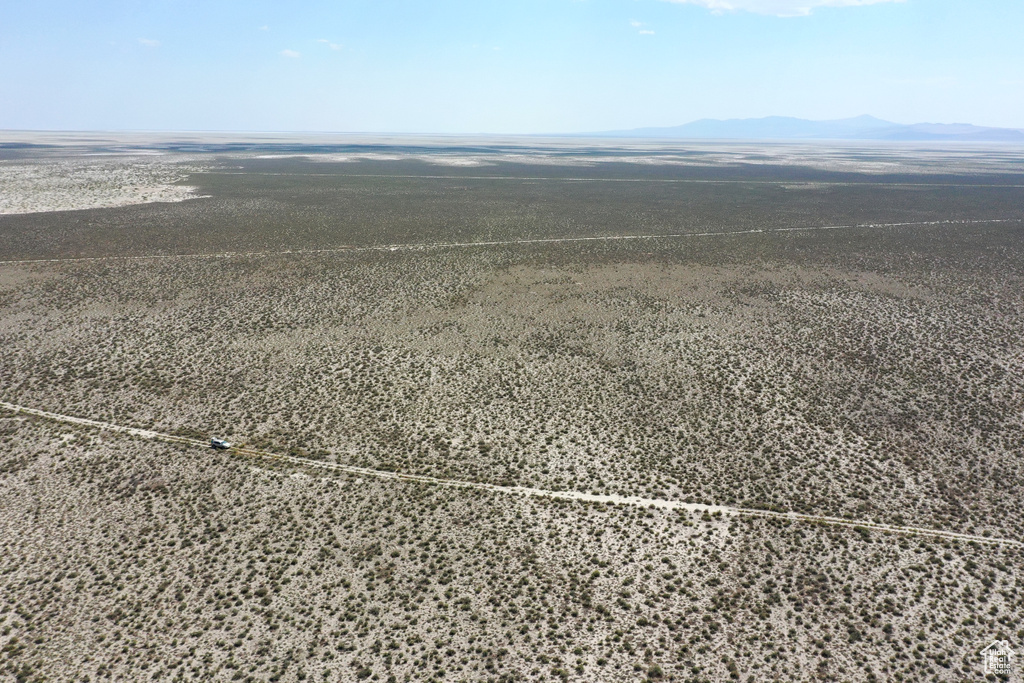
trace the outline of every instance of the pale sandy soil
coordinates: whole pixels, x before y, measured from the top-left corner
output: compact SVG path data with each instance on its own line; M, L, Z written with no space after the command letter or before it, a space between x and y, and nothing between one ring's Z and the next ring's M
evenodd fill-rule
M114 207L155 202L178 202L198 197L194 187L175 184L186 179L193 168L146 158L130 158L116 157L98 161L94 158L87 160L72 160L44 163L16 163L0 164L0 214L18 214Z

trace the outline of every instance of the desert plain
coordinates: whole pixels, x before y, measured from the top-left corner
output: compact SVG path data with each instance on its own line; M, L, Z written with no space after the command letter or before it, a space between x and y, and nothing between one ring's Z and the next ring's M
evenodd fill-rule
M926 681L983 680L981 650L996 639L1024 647L1024 150L1005 146L624 143L584 140L112 136L10 136L0 147L0 675L16 681ZM212 436L233 442L226 452L204 447Z

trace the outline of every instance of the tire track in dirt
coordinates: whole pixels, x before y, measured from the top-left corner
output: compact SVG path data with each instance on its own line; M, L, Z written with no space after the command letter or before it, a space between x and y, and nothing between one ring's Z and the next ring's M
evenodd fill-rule
M343 253L416 251L464 248L614 241L642 241L671 240L691 238L737 236L742 235L862 229L879 229L917 226L972 225L1023 222L1024 218L1004 218L1000 219L970 219L815 226L795 226L775 228L664 234L612 235L585 237L564 237L465 242L445 242L381 245L357 247L351 246L317 249L293 249L238 252L222 252L125 256L107 256L10 260L0 261L0 265L89 262L98 261L125 261L183 259L223 259L237 257L257 257L287 255L307 255Z

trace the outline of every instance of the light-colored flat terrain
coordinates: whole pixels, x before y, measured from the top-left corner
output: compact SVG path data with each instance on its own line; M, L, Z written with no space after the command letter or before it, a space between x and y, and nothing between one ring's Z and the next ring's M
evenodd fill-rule
M197 168L157 159L142 157L112 157L100 159L80 157L75 159L29 163L8 162L0 164L0 214L19 214L117 207L155 202L177 202L198 198L195 187L178 184Z

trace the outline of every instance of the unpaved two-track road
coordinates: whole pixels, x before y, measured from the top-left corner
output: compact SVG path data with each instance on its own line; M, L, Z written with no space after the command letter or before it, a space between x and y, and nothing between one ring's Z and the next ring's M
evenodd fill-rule
M687 503L679 501L627 496L604 495L570 491L556 491L517 486L508 486L378 470L279 454L247 448L235 447L230 452L243 456L287 462L296 466L341 472L349 474L442 486L477 489L501 494L520 495L657 508L732 515L777 518L794 521L870 529L886 533L916 535L1007 546L1024 547L1024 543L1017 540L981 536L927 528L889 525L860 520L743 508L728 506ZM50 412L0 401L0 408L15 412L69 424L84 426L146 438L204 448L210 448L208 442L154 431Z
M21 259L0 261L0 265L47 263L67 263L101 261L136 261L147 260L228 258L370 252L420 252L434 250L491 247L507 247L550 244L631 241L681 240L691 238L724 237L763 234L886 228L1019 223L1024 221L1018 218L1002 218L998 219L966 219L881 223L779 227L762 229L741 229L685 233L608 235L601 236L532 238L487 241L419 243L365 246L346 246L312 249L289 249L266 251L222 252L120 256L101 256L40 259Z

